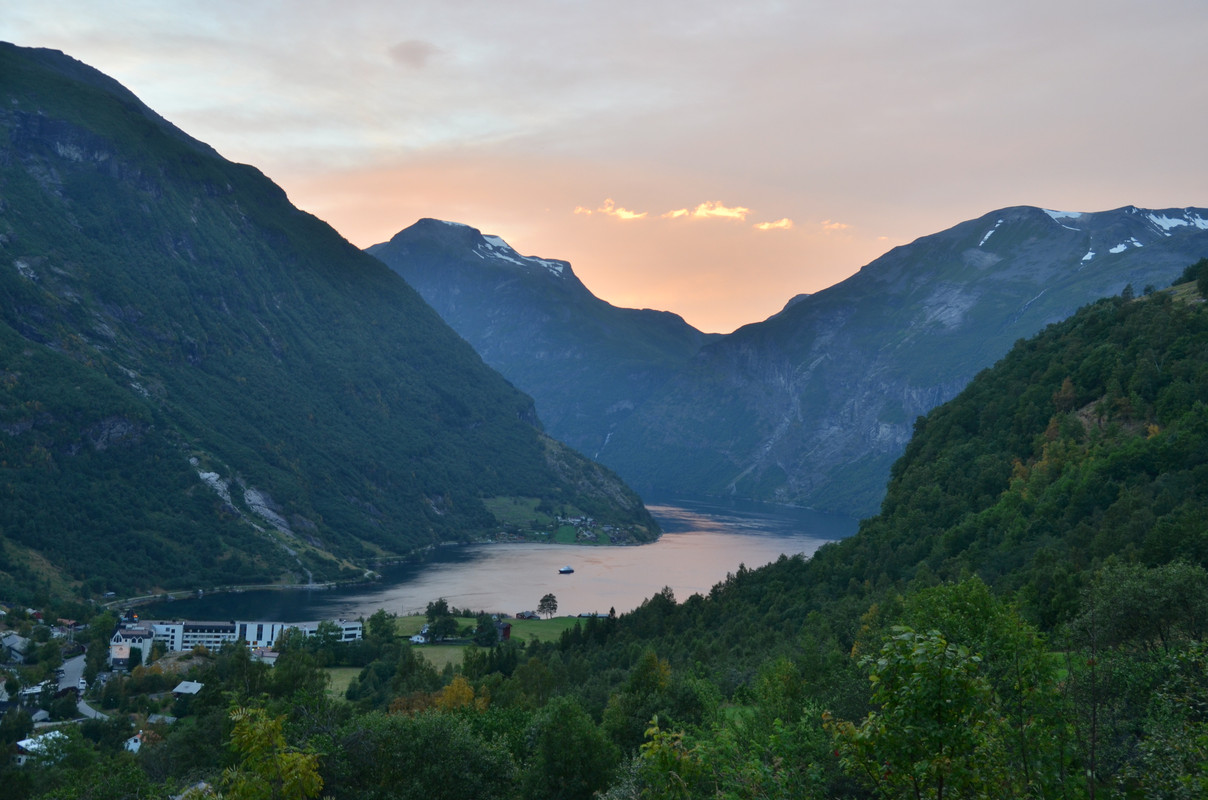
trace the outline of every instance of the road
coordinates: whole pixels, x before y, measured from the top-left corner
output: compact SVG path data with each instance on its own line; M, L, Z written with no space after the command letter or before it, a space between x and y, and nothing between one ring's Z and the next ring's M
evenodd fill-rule
M63 672L62 676L59 680L58 687L59 691L70 688L74 689L78 688L79 682L82 679L85 667L85 656L83 654L69 659L63 662L60 668Z
M85 655L80 655L64 661L61 667L63 674L59 681L59 690L70 689L78 689L79 683L83 677L85 666ZM81 716L94 719L104 719L107 715L93 709L83 700L83 692L80 692L80 697L77 708Z

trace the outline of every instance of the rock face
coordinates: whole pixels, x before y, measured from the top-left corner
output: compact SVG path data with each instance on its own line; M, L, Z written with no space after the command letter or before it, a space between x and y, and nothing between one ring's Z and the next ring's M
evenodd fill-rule
M549 274L526 278L488 259L475 238L444 242L442 252L395 245L421 237L413 228L370 250L400 271L491 364L533 397L549 430L613 468L643 494L715 494L799 504L855 515L869 515L881 501L890 466L909 441L915 418L954 396L978 371L993 364L1015 343L1099 297L1166 286L1188 265L1208 253L1208 211L1197 209L1146 210L1130 207L1099 213L1071 213L1013 206L891 250L847 280L816 294L794 297L779 314L723 337L708 337L676 326L677 337L660 338L630 322L650 313L609 308L608 341L629 343L623 368L605 348L593 347L592 321L552 290ZM544 287L519 295L513 287L529 279ZM575 278L574 297L587 293ZM575 378L561 383L554 377L566 373Z

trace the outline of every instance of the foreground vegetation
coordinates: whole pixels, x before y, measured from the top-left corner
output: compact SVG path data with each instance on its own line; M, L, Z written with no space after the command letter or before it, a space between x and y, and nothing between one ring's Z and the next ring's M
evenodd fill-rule
M168 701L179 721L150 727L155 734L135 757L118 746L150 695L171 683L153 666L107 686L99 702L117 713L109 721L71 727L62 757L35 769L4 768L6 797L162 797L202 780L226 797L442 798L685 798L1202 797L1208 790L1208 552L1208 307L1185 285L1180 293L1101 301L1017 348L958 398L919 422L914 441L898 465L881 515L865 522L856 537L824 547L813 559L785 558L757 570L740 569L707 593L678 601L665 589L628 615L577 621L554 639L515 638L463 647L461 662L436 669L403 636L414 624L380 612L368 620L363 643L287 639L275 668L253 663L241 647L196 657L185 674L207 686L196 698ZM324 668L356 669L340 697L329 694ZM1183 278L1208 280L1208 262L1199 262ZM9 715L3 729L7 741L25 729Z

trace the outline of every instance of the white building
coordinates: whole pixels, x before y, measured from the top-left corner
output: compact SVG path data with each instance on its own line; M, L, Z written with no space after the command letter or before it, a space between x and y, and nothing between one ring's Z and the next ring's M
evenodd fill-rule
M66 735L61 731L56 730L38 736L25 739L16 743L16 752L14 756L14 760L17 766L23 766L31 758L37 756L44 756L54 758L58 750L66 740Z
M163 642L167 651L187 651L199 646L215 650L228 643L242 641L252 650L271 647L284 632L292 628L307 636L315 635L322 623L318 621L288 623L273 621L144 621L117 628L111 640L111 665L119 652L114 648L138 646L142 651L142 663L146 663L153 643ZM358 620L341 620L327 621L335 626L338 642L347 642L362 639L364 625Z

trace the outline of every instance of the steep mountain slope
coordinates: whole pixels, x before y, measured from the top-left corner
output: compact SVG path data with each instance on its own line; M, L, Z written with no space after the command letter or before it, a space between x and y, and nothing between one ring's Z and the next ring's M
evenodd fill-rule
M619 426L599 456L641 491L701 491L808 505L859 515L871 513L880 501L891 464L908 442L915 418L955 395L979 370L997 361L1018 338L1029 336L1096 297L1166 285L1187 265L1208 252L1208 211L1197 209L1150 211L1130 207L1102 213L1074 214L1019 207L1000 210L890 251L841 284L797 300L779 314L705 346L689 367Z
M612 430L692 357L702 344L716 337L699 332L674 313L617 308L595 297L577 278L568 262L521 256L498 237L482 235L476 228L425 218L390 239L367 250L401 275L478 351L485 361L534 398L541 420L551 435L590 455L599 450Z
M162 120L112 80L58 52L0 45L0 495L0 592L12 593L60 579L77 582L80 593L226 582L359 574L367 562L441 541L471 538L498 525L484 500L499 498L571 508L628 526L637 539L653 534L653 525L637 497L613 476L540 433L531 401L491 370L399 277L339 237L329 226L291 206L282 191L252 167L232 164Z
M811 643L836 635L840 652L849 653L861 629L876 622L875 602L890 614L903 593L976 575L1003 597L1010 597L1044 630L1053 631L1078 613L1083 592L1098 569L1113 561L1151 567L1184 562L1208 569L1208 305L1191 284L1127 302L1118 297L1098 301L1015 346L994 366L979 373L963 391L922 418L903 455L894 464L882 512L862 522L858 534L821 547L810 559L788 558L755 570L741 569L705 596L677 604L657 595L623 619L619 639L612 644L619 659L641 644L682 665L706 663L715 676L738 674L800 645L791 632L808 630ZM816 666L819 658L807 645L804 660ZM1161 610L1127 607L1121 614ZM1200 270L1208 288L1207 259Z

